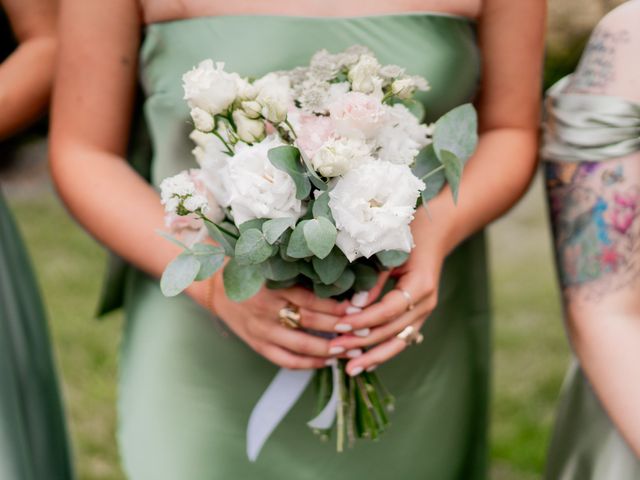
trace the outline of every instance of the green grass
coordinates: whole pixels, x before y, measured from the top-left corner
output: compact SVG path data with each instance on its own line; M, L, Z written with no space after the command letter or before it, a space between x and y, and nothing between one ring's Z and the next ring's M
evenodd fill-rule
M494 343L494 381L492 411L492 480L527 480L539 478L542 471L557 397L568 359L568 349L562 328L558 296L553 271L540 185L536 186L521 205L491 229L491 250L493 287L496 316ZM90 480L115 480L124 478L119 468L115 440L115 409L118 344L122 321L118 315L103 321L93 320L93 314L103 272L104 251L74 224L51 193L10 200L34 261L48 307L56 354L63 380L65 397L73 439L77 468L80 478Z

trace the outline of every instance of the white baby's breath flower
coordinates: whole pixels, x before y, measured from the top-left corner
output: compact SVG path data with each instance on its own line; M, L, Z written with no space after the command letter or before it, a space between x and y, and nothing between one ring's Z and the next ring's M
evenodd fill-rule
M369 94L374 93L378 87L382 84L382 80L379 76L380 65L377 59L372 55L367 54L361 56L357 63L350 68L348 74L348 78L351 83L351 87L353 91Z
M396 65L390 65L386 65L381 67L379 71L379 75L386 80L392 80L404 75L405 69Z
M258 90L257 101L262 107L262 116L274 124L279 124L285 120L288 108L293 102L289 76L279 75L269 73L255 82L254 85Z
M235 110L232 115L233 120L236 126L238 136L243 142L250 143L254 143L261 140L265 137L265 124L263 120L259 119L253 119L248 116L241 110Z
M334 177L342 175L354 168L366 162L373 160L370 146L365 142L361 140L342 137L340 138L333 138L324 143L312 158L312 164L315 170L325 177Z
M429 136L429 131L427 126L420 123L416 117L402 104L396 104L391 107L385 106L387 114L385 124L380 130L375 139L378 147L377 156L381 160L399 164L412 165L420 151L431 142Z
M201 62L194 68L183 75L184 98L188 103L191 108L197 107L208 112L212 115L216 115L221 113L228 109L235 99L238 92L238 86L239 76L234 73L228 73L224 71L224 63L219 62L214 65L212 60L208 59Z
M236 225L257 218L277 218L288 217L299 218L304 212L302 202L296 198L296 189L292 179L287 173L274 167L268 158L268 150L284 144L276 135L269 135L262 142L251 145L241 143L236 146L236 154L232 157L228 157L224 168L217 172L229 193L229 203Z
M194 123L195 128L200 131L205 132L212 132L215 123L212 115L206 111L197 107L193 107L190 112L190 115Z
M330 198L329 203L338 231L336 244L351 262L362 256L367 257L384 250L398 250L409 252L413 246L410 224L414 217L416 201L425 184L413 174L408 166L380 161L366 163L348 172L336 182L335 186L329 193Z
M324 49L315 53L311 59L309 70L309 77L317 81L327 81L331 80L337 76L340 70L341 66L339 62L339 56L331 54L326 50Z
M204 214L208 209L208 204L206 196L202 193L197 191L196 185L189 171L184 171L172 177L167 178L162 181L160 185L161 193L161 202L165 207L165 212L169 214L176 214L182 216L190 214Z

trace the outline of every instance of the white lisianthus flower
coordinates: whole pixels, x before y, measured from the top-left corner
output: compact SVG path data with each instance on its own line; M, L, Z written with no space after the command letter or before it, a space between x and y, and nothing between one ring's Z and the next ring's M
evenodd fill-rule
M378 75L381 67L378 61L373 55L365 54L360 57L357 63L350 68L348 74L348 78L351 83L351 87L353 91L360 92L368 94L373 93L376 89L382 83L382 79Z
M279 124L285 120L289 107L293 102L289 77L285 75L278 75L270 73L254 82L254 86L258 89L258 94L256 100L262 107L262 116L274 124Z
M244 100L253 100L257 96L258 92L257 88L251 83L246 79L238 77L236 80L238 93L237 94L237 98Z
M226 166L219 172L221 179L229 191L229 204L235 221L237 225L256 218L279 218L288 217L299 218L304 212L302 202L296 198L296 189L292 179L287 173L274 167L268 158L268 150L285 144L275 135L269 135L261 142L253 145L237 144L235 155L227 158Z
M248 116L241 110L235 110L232 115L233 120L236 126L238 136L243 142L250 143L254 143L262 140L265 136L265 122L259 119L253 119Z
M213 116L206 111L198 107L193 107L190 112L190 115L194 123L195 128L200 131L205 132L210 132L213 130L215 122Z
M374 161L362 165L348 172L336 182L335 186L329 193L329 205L338 230L337 245L351 262L360 257L368 257L384 250L400 250L409 253L413 246L410 224L414 217L416 202L421 190L425 187L424 183L413 174L409 167L382 161Z
M184 91L184 98L188 103L191 108L197 107L213 115L217 115L227 110L234 101L238 92L238 81L240 77L234 73L228 73L224 71L224 63L219 62L214 65L212 60L208 59L201 62L191 70L185 73L182 78Z
M315 170L325 177L334 177L343 175L350 170L366 162L373 160L370 146L365 142L359 139L342 137L340 138L331 138L320 147L312 158L312 164Z
M169 214L176 214L182 216L192 214L205 214L209 207L207 197L204 191L198 189L190 171L184 171L174 176L166 178L160 183L161 195L161 204L165 206L165 212Z
M425 125L420 123L418 119L402 104L396 104L391 107L387 106L387 119L385 124L375 139L378 147L377 156L381 160L399 164L412 165L420 151L425 147L431 143L429 132L429 128Z
M412 97L416 90L428 91L430 87L427 81L423 77L417 76L410 76L396 79L391 85L391 92L400 99L407 99Z
M242 101L240 105L246 116L252 119L256 119L260 117L262 111L262 107L259 102L253 100L248 101Z
M330 117L335 126L337 133L343 136L371 138L375 136L385 123L386 117L386 111L383 104L377 99L372 96L357 92L349 92L340 96L328 106Z

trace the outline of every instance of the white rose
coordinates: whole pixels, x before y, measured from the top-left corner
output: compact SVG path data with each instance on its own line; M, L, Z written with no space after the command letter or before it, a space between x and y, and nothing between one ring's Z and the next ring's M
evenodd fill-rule
M211 132L214 127L214 120L213 116L206 111L197 107L193 107L190 112L191 117L197 130L204 132Z
M355 91L369 94L374 92L382 83L382 79L379 77L380 65L377 59L373 55L367 54L361 56L357 63L351 67L348 73L348 78L351 83L352 90Z
M278 124L282 122L286 119L287 112L290 106L293 102L289 76L277 75L273 73L269 73L255 82L254 85L258 90L258 94L256 100L262 107L262 116L274 124Z
M396 104L391 107L385 106L387 112L387 116L385 124L379 132L375 139L378 147L377 154L378 158L384 161L401 164L412 165L420 151L426 146L431 143L429 136L429 130L427 126L420 123L418 119L402 104Z
M262 107L259 102L253 100L250 101L243 101L240 105L242 109L249 118L255 119L261 117Z
M343 136L371 138L375 136L384 124L386 117L386 111L383 104L374 97L358 92L348 92L330 104L328 108L332 120L338 133Z
M398 250L409 252L413 246L410 224L414 217L416 201L425 184L413 174L408 166L379 161L374 161L362 165L348 172L336 182L335 186L329 193L329 205L338 230L337 245L351 262L362 256L367 258L376 253L387 250Z
M391 90L394 95L402 99L407 99L412 97L416 90L426 91L430 88L428 83L424 78L417 76L411 76L396 79L391 85Z
M219 172L221 179L229 191L229 204L235 221L237 225L256 218L277 218L290 217L299 218L304 212L302 202L296 198L296 188L290 176L272 165L267 156L270 149L284 144L275 134L265 138L262 142L252 145L242 143L237 145L235 156L227 158L226 166Z
M243 142L250 143L254 143L261 140L265 137L265 122L259 119L253 119L248 116L241 110L235 110L232 115L234 123L235 123L238 136Z
M197 107L208 112L212 115L216 115L225 111L234 101L238 92L238 82L239 76L236 74L231 74L224 71L224 63L219 62L214 65L212 60L208 59L199 63L198 66L187 72L182 76L184 92L184 98L188 103L191 108Z
M371 153L371 149L367 143L361 140L342 137L337 139L333 138L324 143L312 158L312 163L315 170L325 177L334 177L342 175L348 171L368 161L373 160Z

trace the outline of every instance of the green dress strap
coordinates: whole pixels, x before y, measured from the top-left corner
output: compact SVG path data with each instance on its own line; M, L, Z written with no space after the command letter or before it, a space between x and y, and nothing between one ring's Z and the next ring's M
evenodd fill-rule
M577 93L568 93L566 90L571 81L571 76L566 76L548 90L545 106L544 141L542 156L544 160L560 162L578 162L582 161L595 162L622 157L640 150L640 104L629 101L620 97Z
M0 478L10 480L69 480L74 478L62 405L58 389L56 371L51 352L49 335L44 310L29 260L14 222L0 192Z

